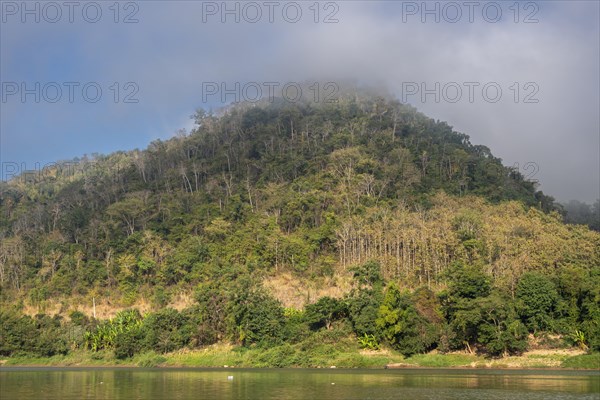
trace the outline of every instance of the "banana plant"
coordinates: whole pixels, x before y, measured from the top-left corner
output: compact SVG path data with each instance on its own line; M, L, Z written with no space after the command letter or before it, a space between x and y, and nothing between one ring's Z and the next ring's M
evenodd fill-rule
M86 331L84 335L86 346L93 351L97 351L101 349L113 349L118 335L127 332L131 330L140 328L143 322L143 319L137 310L126 310L117 313L115 317L104 322L96 327L94 331Z
M365 332L364 336L358 338L359 344L363 349L375 350L379 350L380 346L375 336L371 334L366 334Z
M586 343L586 338L585 333L579 330L575 330L571 335L571 338L576 345L582 350L587 351L589 348Z

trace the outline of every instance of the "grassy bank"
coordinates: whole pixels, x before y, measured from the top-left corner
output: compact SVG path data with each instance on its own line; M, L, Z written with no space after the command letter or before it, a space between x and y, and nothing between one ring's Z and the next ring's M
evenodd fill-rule
M14 357L0 361L1 365L10 366L98 366L133 367L202 367L255 368L278 367L339 368L383 368L390 363L401 368L425 367L430 368L521 368L525 369L546 368L600 369L600 353L590 354L578 354L574 351L557 350L531 351L522 355L491 359L465 353L437 354L433 353L413 356L408 358L389 350L370 351L351 349L333 345L317 345L312 349L303 349L297 346L285 345L268 349L235 347L227 344L217 344L204 349L192 350L184 350L166 354L147 352L125 360L116 359L111 352L74 351L67 355L43 358L26 356Z

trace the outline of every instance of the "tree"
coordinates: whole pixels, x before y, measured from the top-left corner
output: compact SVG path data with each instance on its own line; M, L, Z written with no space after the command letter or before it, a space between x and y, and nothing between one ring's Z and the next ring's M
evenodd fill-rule
M479 300L489 295L490 291L490 280L478 266L456 263L448 270L448 289L440 294L441 300L446 318L452 331L452 337L448 338L450 348L466 348L469 352L473 352L473 347L478 344L479 329L483 319L481 305Z
M554 284L548 277L538 273L531 272L523 274L517 285L516 296L519 301L519 313L524 323L530 331L552 329L555 310L559 297L558 293Z
M233 294L228 304L228 312L230 316L229 325L229 331L236 342L246 346L254 344L265 345L272 345L279 344L283 337L285 320L283 308L280 303L266 292L262 287L258 286L245 278L242 278L240 282L236 286Z
M411 295L407 292L401 292L399 288L393 283L387 287L383 301L378 311L378 316L376 320L376 325L378 330L391 346L400 351L403 355L408 356L418 353L423 353L428 351L435 347L437 336L435 327L430 323L420 314L415 306Z
M193 310L193 320L196 325L195 333L191 334L197 345L207 345L215 343L224 338L227 331L227 325L228 297L228 288L213 280L208 282L199 284L195 291L195 299L198 304L198 308Z
M320 298L316 303L307 305L305 313L305 319L312 329L315 330L325 327L328 331L332 328L332 322L341 318L346 314L346 310L347 308L343 301L326 296Z
M0 355L5 356L11 356L18 353L44 357L50 357L54 355L67 353L68 349L61 323L61 318L57 316L53 318L47 315L39 314L34 318L27 316L18 314L12 311L5 312L0 310Z
M349 316L355 333L359 336L377 334L376 323L377 313L383 298L383 278L381 274L381 268L378 262L370 261L352 270L356 287L352 290L347 298Z
M123 224L125 231L128 236L133 234L138 228L144 229L149 211L147 207L149 192L135 192L128 195L124 200L115 203L108 207L106 214L114 218L119 222Z
M360 289L370 289L377 290L382 288L384 281L381 272L381 265L376 261L371 260L357 267L352 270L353 274L353 278Z
M527 347L527 329L519 319L512 300L495 293L491 294L493 295L477 300L481 315L481 320L478 327L477 341L485 350L488 354L496 356L504 356L525 351Z
M472 299L488 295L490 290L490 279L481 269L481 267L474 265L466 265L462 263L455 263L448 273L448 289L450 297Z

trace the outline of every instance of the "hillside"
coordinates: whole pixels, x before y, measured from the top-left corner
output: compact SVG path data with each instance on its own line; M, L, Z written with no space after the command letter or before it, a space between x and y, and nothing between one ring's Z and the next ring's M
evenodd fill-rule
M246 346L268 344L296 345L324 332L365 340L363 347L389 346L405 354L431 350L476 349L493 355L524 351L528 333L548 332L563 335L572 345L600 348L600 234L582 226L564 225L553 200L515 170L504 166L487 147L471 144L469 137L392 99L358 91L346 93L337 103L284 102L233 105L215 115L199 111L194 116L197 128L166 141L153 141L146 150L88 157L17 177L0 187L0 285L3 326L0 356L20 351L43 353L34 337L30 349L13 343L21 324L34 324L38 330L78 347L114 349L117 356L128 357L142 350L169 351L227 341ZM149 314L121 312L115 320L104 322L91 318L89 304L110 304L115 310L145 303ZM71 322L22 317L27 308L45 312L49 304L60 304L59 312ZM179 311L162 308L175 303L182 293L190 295ZM66 325L79 327L79 334L61 334ZM102 330L119 325L110 341Z

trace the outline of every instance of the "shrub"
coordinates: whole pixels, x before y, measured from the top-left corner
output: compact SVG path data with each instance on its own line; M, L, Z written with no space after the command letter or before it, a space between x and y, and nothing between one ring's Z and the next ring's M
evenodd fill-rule
M85 314L80 311L72 311L69 315L69 317L74 325L80 326L84 326L88 324L89 323L89 319Z
M562 362L562 367L568 368L585 369L593 369L597 370L600 369L600 353L592 353L594 354L579 355L568 358Z
M37 356L48 357L59 354L68 354L68 347L60 317L56 317L52 318L43 314L38 314L35 318L10 312L0 312L0 355L9 356L17 354L28 354Z
M297 365L302 362L297 358L297 354L294 348L289 344L286 344L261 351L257 359L257 365L269 367L282 368Z
M354 295L348 299L348 306L350 319L352 323L353 328L357 335L372 334L377 334L377 330L375 322L380 304L381 300L381 294L370 291L364 291Z
M449 279L448 285L450 298L466 298L470 299L487 296L489 293L491 288L489 279L479 266L471 265L467 265L460 263L455 263L449 270L447 275Z
M138 328L123 331L116 335L114 343L114 354L117 359L124 359L129 358L140 352L142 348L142 337L141 330Z
M143 343L143 347L147 349L154 350L160 353L166 353L185 346L190 342L191 336L191 327L189 324L189 320L186 316L171 308L167 308L147 316L140 328L144 337Z

